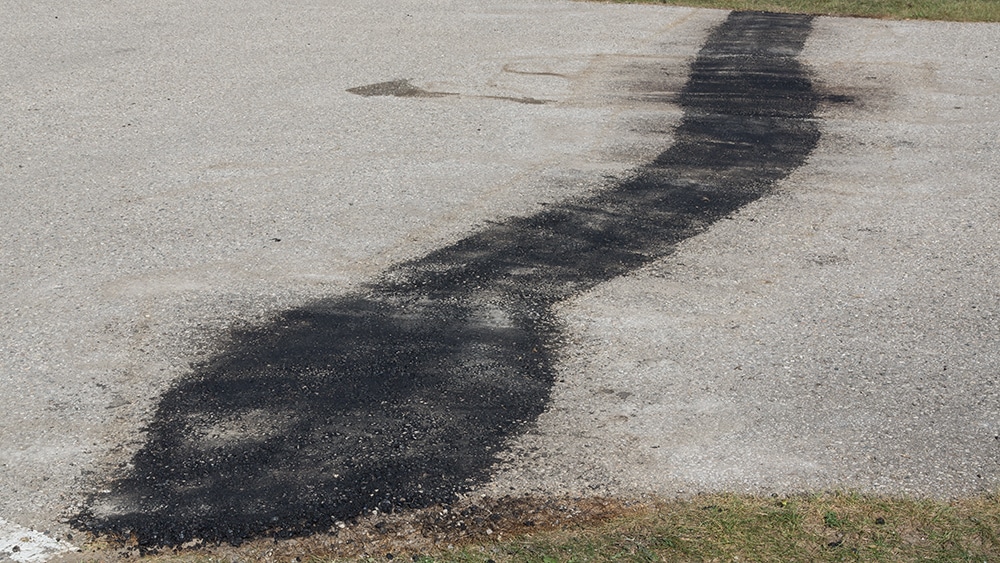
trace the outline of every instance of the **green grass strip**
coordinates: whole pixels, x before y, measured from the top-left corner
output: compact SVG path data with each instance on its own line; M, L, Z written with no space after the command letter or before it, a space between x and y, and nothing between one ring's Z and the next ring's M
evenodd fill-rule
M622 2L657 4L737 10L750 10L893 19L910 19L970 22L1000 22L1000 0L617 0Z
M240 547L214 546L136 557L137 553L91 545L82 556L83 561L137 561L141 563L215 563L264 560L327 563L352 561L369 563L534 563L751 561L756 562L971 562L1000 561L1000 500L995 494L948 501L834 493L825 493L776 498L728 494L707 494L685 499L622 504L605 519L562 519L503 533L482 533L472 536L440 536L428 544L415 535L395 538L396 534L372 526L354 533L346 546L353 555L348 558L334 546L342 536L294 539L281 542L264 539Z
M471 545L416 559L425 563L478 563L495 562L554 563L558 562L747 561L763 562L920 561L953 562L1000 561L1000 503L995 497L980 497L950 502L900 499L840 494L827 494L776 499L728 495L708 495L685 501L662 502L647 511L587 529L543 532L502 542Z

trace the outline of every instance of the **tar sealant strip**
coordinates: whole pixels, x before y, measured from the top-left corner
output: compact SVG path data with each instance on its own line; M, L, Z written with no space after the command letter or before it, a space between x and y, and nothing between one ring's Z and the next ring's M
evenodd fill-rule
M223 351L163 395L148 431L148 441L133 459L132 468L75 519L75 526L103 534L132 537L145 546L177 545L196 538L236 543L259 536L293 536L328 530L333 523L373 510L392 510L444 502L486 480L498 451L544 411L554 379L552 351L560 339L552 308L555 303L669 254L678 242L707 229L714 221L763 196L805 160L820 136L813 115L819 99L797 57L812 27L809 16L735 12L712 32L692 66L689 81L678 98L685 114L666 151L623 183L602 192L551 206L539 214L507 220L424 257L392 268L361 293L330 298L285 312L266 325L233 335Z

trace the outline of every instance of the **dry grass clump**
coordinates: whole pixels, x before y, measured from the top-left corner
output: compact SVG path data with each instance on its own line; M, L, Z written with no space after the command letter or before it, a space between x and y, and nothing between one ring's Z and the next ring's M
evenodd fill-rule
M86 552L72 558L79 560L117 562L137 559L147 562L201 563L229 561L316 561L355 560L410 561L433 560L428 554L458 551L472 546L498 543L530 533L546 533L556 531L581 531L614 519L648 513L653 505L633 500L597 498L508 497L498 498L465 498L453 504L392 513L373 512L348 522L332 522L329 532L291 539L260 538L235 546L192 541L178 548L144 551L129 541L114 543L108 538L95 538Z

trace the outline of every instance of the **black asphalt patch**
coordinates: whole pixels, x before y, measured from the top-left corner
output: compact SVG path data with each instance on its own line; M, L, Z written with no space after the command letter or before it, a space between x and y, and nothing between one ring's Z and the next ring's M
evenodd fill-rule
M178 545L195 538L236 543L259 536L293 536L328 530L333 523L373 510L387 511L448 501L488 479L497 452L544 411L554 380L554 354L561 332L551 310L556 303L669 254L680 241L706 230L712 223L770 192L776 183L804 162L820 136L813 115L820 98L796 57L812 28L809 16L735 12L712 33L693 64L689 81L677 100L686 113L678 129L662 141L672 146L626 181L608 190L555 205L533 216L507 220L420 259L396 266L362 292L320 301L283 313L267 325L233 335L223 351L164 394L148 431L148 443L135 455L131 469L75 519L76 526L96 533L135 539L143 546Z

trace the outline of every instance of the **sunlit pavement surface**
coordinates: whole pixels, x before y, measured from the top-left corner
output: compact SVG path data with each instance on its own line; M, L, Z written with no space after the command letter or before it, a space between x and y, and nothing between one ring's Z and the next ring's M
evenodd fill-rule
M719 29L749 29L722 11L548 2L451 6L442 3L79 5L34 2L11 5L2 25L0 173L7 241L2 247L0 469L1 546L16 560L28 529L68 545L74 527L137 528L149 497L169 499L157 522L182 514L187 522L147 541L179 544L193 533L235 540L283 527L297 534L323 529L317 517L433 502L452 494L686 494L699 491L776 492L834 489L945 497L996 490L1000 477L998 240L1000 25L779 17L801 34L765 44L765 63L793 69L794 112L733 98L741 126L772 132L768 119L794 120L801 156L784 144L766 154L793 155L792 165L758 157L759 138L724 138L721 160L682 152L721 133L692 126L724 109L699 105L699 71L741 82L740 68L697 66L732 59ZM735 154L760 160L746 197L677 204L681 195L651 206L627 196L643 185L702 188L725 174L681 169L700 157L715 166ZM535 245L569 218L590 233L584 253L575 234L547 256L501 251ZM240 523L230 539L220 517L233 507L277 520ZM616 210L670 213L661 232ZM360 474L346 500L324 504L340 482ZM187 472L192 482L151 477L150 466ZM409 344L373 350L386 333ZM419 493L401 500L395 482ZM281 500L282 483L296 500Z

